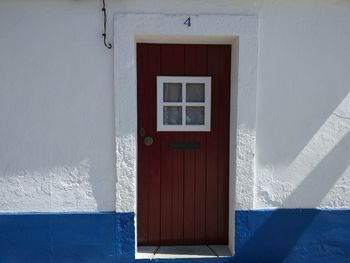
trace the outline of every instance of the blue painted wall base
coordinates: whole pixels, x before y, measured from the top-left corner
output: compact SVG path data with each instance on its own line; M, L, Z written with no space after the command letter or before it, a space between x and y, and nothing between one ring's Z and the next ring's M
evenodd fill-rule
M280 209L269 211L236 211L236 252L235 259L239 262L300 262L304 263L321 262L350 262L350 210L328 210L306 209Z
M143 263L151 260L135 260L135 242L134 213L108 213L82 213L72 214L68 213L56 214L45 213L29 214L0 214L0 262L31 263L62 262L66 263L87 262L101 263L108 262L128 263L132 262ZM237 211L235 216L236 220L236 255L232 257L215 259L186 259L179 260L156 259L151 262L177 262L181 263L190 262L204 263L209 262L294 262L350 262L350 210L285 209L280 209L271 211Z
M0 262L8 263L12 262L21 263L42 263L54 262L71 263L83 262L90 263L104 262L108 263L111 262L115 263L124 258L133 258L135 253L134 244L134 213L112 213L95 213L73 214L64 213L58 214L45 214L41 213L33 214L4 214L0 215Z

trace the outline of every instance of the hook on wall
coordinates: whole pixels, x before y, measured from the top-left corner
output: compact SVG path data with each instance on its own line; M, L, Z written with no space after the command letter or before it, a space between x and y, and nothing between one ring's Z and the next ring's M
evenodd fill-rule
M104 45L109 49L113 48L111 43L107 43L106 40L106 35L107 37L106 32L107 20L107 16L106 9L105 0L102 0L103 5L102 10L104 18L104 33L102 34L104 41Z

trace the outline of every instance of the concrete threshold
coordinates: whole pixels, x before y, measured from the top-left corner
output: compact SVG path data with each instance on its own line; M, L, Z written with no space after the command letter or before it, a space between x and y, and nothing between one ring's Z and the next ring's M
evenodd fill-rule
M173 259L177 258L181 259L188 258L209 258L226 257L230 257L231 253L226 245L203 245L201 246L140 246L137 248L136 259Z

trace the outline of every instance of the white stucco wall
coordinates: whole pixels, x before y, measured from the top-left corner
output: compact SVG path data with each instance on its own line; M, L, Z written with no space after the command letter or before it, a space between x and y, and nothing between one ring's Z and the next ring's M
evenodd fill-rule
M350 206L350 171L348 167L350 163L350 105L349 101L350 79L348 72L350 65L350 1L318 1L303 5L297 2L283 5L278 2L267 9L262 9L260 22L259 69L259 78L257 116L257 147L256 190L255 207L304 207L342 208Z
M1 0L0 5L0 211L106 211L115 210L116 182L116 158L115 137L113 51L104 48L101 37L102 29L101 2L91 0L55 0L51 1L35 0ZM221 0L184 1L138 0L120 1L107 1L109 18L109 41L113 40L113 14L119 12L193 14L226 14L255 15L259 17L258 48L258 80L256 110L256 145L253 208L286 207L313 207L344 208L350 207L350 157L350 99L348 94L350 90L350 2L346 0L334 1L243 1Z
M113 81L112 52L101 46L101 22L100 5L94 2L74 1L0 1L0 211L109 211L115 209L115 159L113 99Z

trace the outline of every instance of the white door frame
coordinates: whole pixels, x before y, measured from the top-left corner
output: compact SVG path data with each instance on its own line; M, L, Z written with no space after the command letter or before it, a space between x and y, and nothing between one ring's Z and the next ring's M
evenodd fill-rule
M116 13L114 17L114 77L115 101L116 170L117 181L116 190L116 212L137 212L137 93L136 54L136 43L142 42L147 43L216 44L232 44L231 73L230 155L229 196L229 248L234 255L234 216L235 210L248 210L253 209L254 201L254 184L256 137L256 102L258 43L257 39L258 27L258 18L254 16L216 15L179 15ZM191 26L184 24L188 17L191 17ZM135 247L137 237L135 232Z

